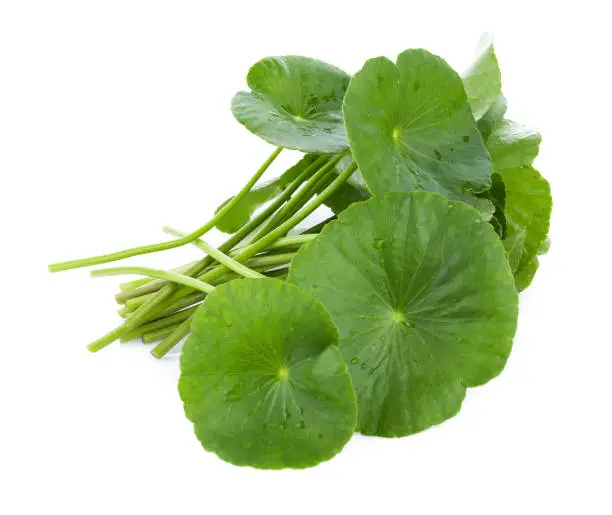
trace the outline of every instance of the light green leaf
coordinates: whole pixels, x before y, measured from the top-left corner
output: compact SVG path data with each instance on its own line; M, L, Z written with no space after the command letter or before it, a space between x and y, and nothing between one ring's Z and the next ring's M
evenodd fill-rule
M237 93L232 102L232 111L237 120L253 133L276 146L308 152L320 153L339 152L348 148L341 110L343 98L350 79L346 73L333 66L318 60L300 56L267 57L251 67L247 77L247 82L252 91Z
M539 152L539 147L541 140L541 135L536 131L524 125L508 120L502 120L495 128L488 139L486 144L493 160L494 166L496 170L502 170L508 168L513 168L531 165Z
M485 140L486 142L494 128L503 118L507 110L507 101L501 92L496 99L483 116L478 121L478 127L484 140Z
M475 204L483 203L472 193L487 190L491 185L491 161L469 106L461 78L444 60L423 50L408 50L399 55L397 65L385 58L370 59L353 78L348 88L343 107L348 137L353 155L370 190L377 195L395 191L410 191L423 190L441 193L448 198Z
M358 430L365 434L391 437L411 434L448 419L459 411L467 387L484 384L502 370L510 351L517 320L518 296L502 243L491 226L473 209L460 202L451 202L439 195L425 192L405 193L398 192L374 198L353 205L325 227L319 236L298 252L290 268L289 280L316 296L328 310L340 333L340 349L349 366L359 403Z
M465 88L475 119L480 120L496 101L499 101L499 97L501 93L501 73L491 40L486 34L479 44L478 56L474 62L463 75L463 80Z
M519 232L525 231L524 244L524 250L515 272L517 279L517 286L520 291L529 285L538 267L537 254L545 243L549 228L552 205L552 199L548 182L533 167L526 167L512 168L501 170L506 190L506 200L505 215L507 222L507 237L512 237Z
M356 400L347 368L336 346L338 334L328 314L319 302L293 285L274 279L245 279L224 284L213 291L196 313L192 326L192 332L182 350L179 390L187 418L193 422L196 434L205 449L214 452L222 459L235 464L269 469L310 467L334 456L350 439L356 423Z
M514 274L517 270L524 252L524 247L526 234L526 230L523 228L519 230L515 229L512 235L507 237L503 241L507 257L512 271Z

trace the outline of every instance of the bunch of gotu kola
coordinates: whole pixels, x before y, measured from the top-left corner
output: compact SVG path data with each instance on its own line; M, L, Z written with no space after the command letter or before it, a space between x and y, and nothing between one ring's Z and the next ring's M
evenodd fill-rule
M492 46L488 45L461 77L443 60L423 50L408 50L400 55L396 64L384 58L372 59L352 78L340 69L315 59L295 56L265 58L254 65L246 78L251 91L237 93L232 103L232 113L241 124L277 148L241 190L218 208L211 220L188 235L165 227L176 239L95 257L53 264L48 268L53 272L103 264L131 257L176 248L190 243L198 245L207 256L168 272L131 266L94 271L91 275L140 274L146 278L122 284L117 299L122 305L123 324L89 345L89 349L96 352L116 340L143 339L146 343L161 340L151 353L160 358L188 334L194 312L213 287L238 278L285 277L292 258L300 247L316 238L325 222L296 235L289 232L324 203L337 215L353 203L390 192L430 191L475 207L495 229L503 243L519 290L529 285L538 267L538 255L545 251L552 202L548 184L531 165L539 150L540 134L505 117L506 101L501 90L501 76ZM278 178L260 184L259 180L284 148L302 151L305 157ZM232 235L216 249L201 238L214 227Z

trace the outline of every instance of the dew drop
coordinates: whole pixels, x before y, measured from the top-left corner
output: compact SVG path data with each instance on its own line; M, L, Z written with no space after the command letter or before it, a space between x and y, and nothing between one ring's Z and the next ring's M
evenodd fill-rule
M385 241L386 240L382 239L376 238L375 240L374 238L373 246L374 248L379 249L384 245Z
M357 364L359 361L360 360L356 357L355 357L351 359L350 363L353 364Z
M441 154L438 150L434 150L434 154L437 160L441 160L442 159L442 155Z
M463 137L463 141L467 143L468 142L470 141L470 136L468 135L464 136Z
M367 363L363 362L360 367L363 370L365 370L367 367L368 366Z

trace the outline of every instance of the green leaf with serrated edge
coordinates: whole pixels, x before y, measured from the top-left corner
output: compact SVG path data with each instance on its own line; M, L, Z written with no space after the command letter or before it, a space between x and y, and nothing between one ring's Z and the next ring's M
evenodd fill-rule
M325 205L329 207L336 215L345 210L350 205L356 202L366 200L372 196L365 183L358 169L325 201ZM352 156L345 156L345 158L341 159L334 168L334 172L338 174L342 173L353 161Z
M502 370L509 354L517 322L518 296L502 243L491 226L482 220L476 211L462 203L449 201L438 194L422 192L407 193L397 192L354 204L325 227L319 236L300 250L292 262L288 279L316 296L328 310L339 331L341 351L349 366L359 403L358 430L365 434L391 437L411 434L448 419L458 412L465 394L465 387L484 384Z
M505 169L531 165L539 152L539 147L541 140L541 135L536 131L526 126L510 120L502 120L495 128L487 140L486 145L493 160L495 170L501 170Z
M195 433L205 449L214 452L222 459L234 464L269 469L310 467L329 459L342 449L353 433L356 422L356 399L347 368L336 346L338 335L329 315L318 301L292 284L272 279L246 279L227 283L215 289L197 311L192 324L192 332L182 350L179 390L187 418L194 423Z
M308 154L301 159L298 163L290 168L279 177L273 180L265 182L260 185L255 187L250 191L217 223L216 228L221 231L227 233L233 233L237 231L247 223L251 218L256 209L278 196L281 192L309 166L313 163L317 156L312 154ZM215 212L217 212L234 198L231 197L218 206Z
M251 67L247 77L247 82L251 91L237 93L232 102L232 111L237 120L252 132L272 144L289 149L318 153L340 152L348 147L341 110L343 98L350 79L345 72L329 64L315 59L298 56L267 57Z
M408 50L399 55L397 65L383 57L369 60L352 79L346 94L343 108L348 137L353 155L370 190L376 195L394 191L408 191L423 190L441 193L448 198L490 208L490 202L475 197L474 193L490 189L492 163L470 109L461 78L444 60L424 50Z
M521 290L529 285L538 267L537 258L538 252L546 240L549 228L552 205L552 199L548 182L531 166L505 169L500 171L504 181L506 192L506 200L505 215L507 222L507 237L511 237L518 232L525 230L524 249L523 254L515 272L517 280L517 287Z
M472 65L463 73L463 80L465 88L475 119L478 120L483 117L498 98L501 93L501 73L490 36L484 35L479 43L477 51L477 57Z
M507 102L504 96L500 93L497 98L482 117L478 121L478 127L484 140L487 141L487 140L494 128L503 118L507 110Z

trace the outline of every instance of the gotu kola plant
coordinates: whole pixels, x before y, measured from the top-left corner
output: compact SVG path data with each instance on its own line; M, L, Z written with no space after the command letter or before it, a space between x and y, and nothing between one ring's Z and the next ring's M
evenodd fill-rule
M323 61L297 56L272 57L256 62L247 75L249 90L235 95L231 112L243 126L277 148L238 193L221 204L207 223L190 234L167 228L175 239L100 256L50 265L52 272L78 268L193 244L207 255L169 271L135 267L94 270L93 275L140 274L143 278L123 284L116 297L124 323L89 345L94 352L117 340L158 341L151 353L160 358L187 336L182 349L179 392L202 445L230 463L261 468L305 468L335 456L354 432L387 437L406 436L440 423L459 412L467 388L484 384L501 372L510 353L517 320L518 292L530 284L539 264L538 256L545 252L552 204L548 182L532 167L541 143L539 133L505 118L507 104L501 88L501 75L492 45L486 41L473 64L461 76L442 59L424 50L406 50L393 62L383 57L369 60L353 77ZM301 151L305 156L274 180L260 181L283 148ZM230 235L218 248L201 238L214 228ZM322 205L332 209L332 215L319 224L303 226Z

